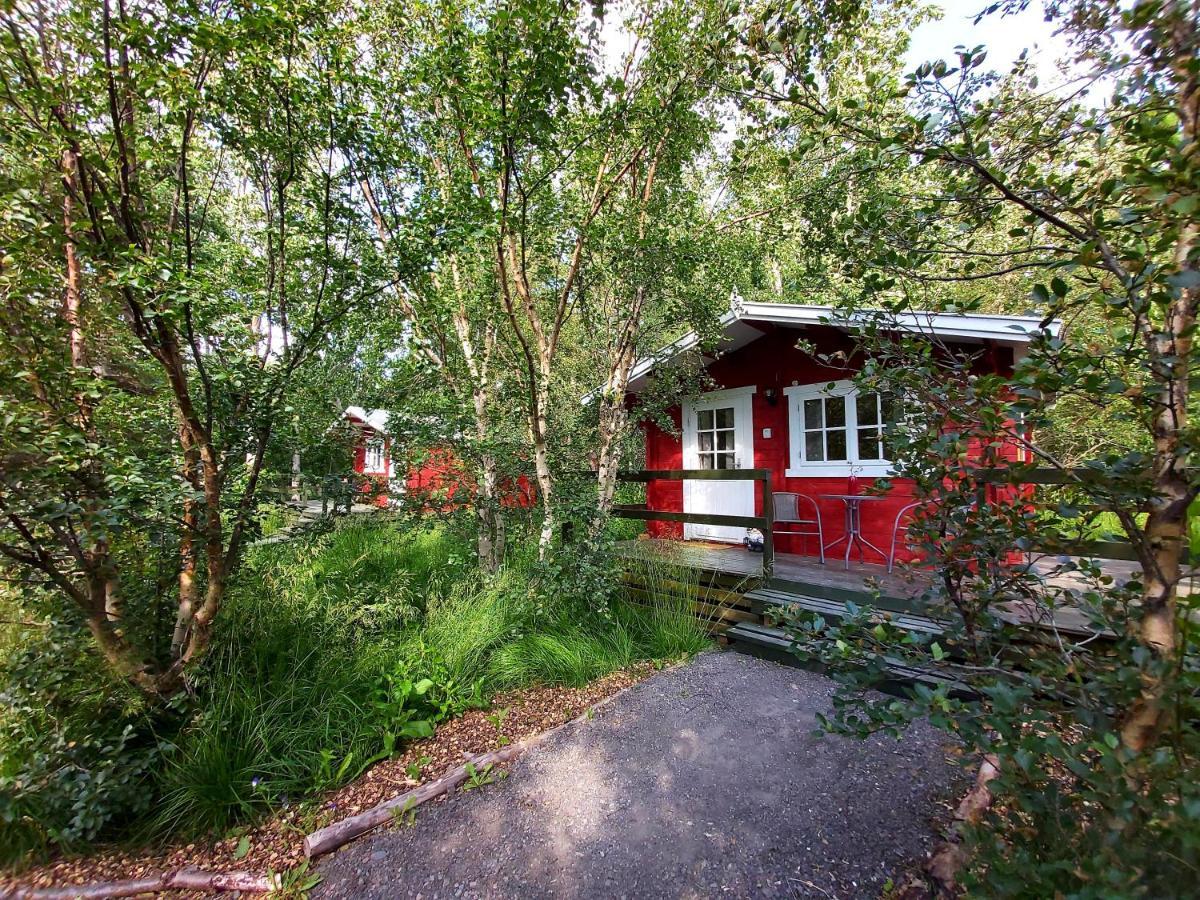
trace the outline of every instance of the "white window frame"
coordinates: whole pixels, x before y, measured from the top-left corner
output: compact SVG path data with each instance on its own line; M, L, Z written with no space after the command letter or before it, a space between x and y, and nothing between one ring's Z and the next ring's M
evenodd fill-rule
M889 476L894 471L892 462L885 459L859 461L858 456L858 432L857 399L860 393L849 379L837 381L785 387L783 392L787 400L789 431L789 447L788 466L785 473L787 477L827 477L848 476L851 472L868 478ZM804 460L804 402L811 399L845 397L845 420L847 461L810 461Z
M708 392L685 400L682 406L682 414L685 418L683 433L684 469L699 469L698 426L697 416L700 411L738 404L737 401L750 398L757 392L756 384L741 387ZM735 454L739 452L738 448L744 448L749 460L749 468L753 468L755 461L755 448L753 422L753 402L745 402L746 415L737 417L741 420L735 423Z
M365 444L364 454L363 473L373 475L387 475L387 461L385 441L381 438L371 438Z

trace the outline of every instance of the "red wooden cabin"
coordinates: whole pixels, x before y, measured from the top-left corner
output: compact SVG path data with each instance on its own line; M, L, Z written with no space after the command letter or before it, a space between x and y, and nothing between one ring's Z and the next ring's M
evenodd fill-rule
M372 502L382 507L387 505L389 494L396 494L398 485L394 481L394 463L392 459L392 444L388 429L389 414L383 410L370 410L357 406L350 406L344 411L345 419L355 430L352 463L354 473L363 479L363 492L369 494Z
M891 403L875 394L861 395L850 382L853 370L830 368L795 346L800 339L814 346L817 356L854 349L853 327L828 324L836 320L832 308L780 303L743 303L724 315L719 353L703 359L708 376L720 387L697 396L684 398L670 412L679 437L650 424L644 428L646 469L769 469L773 490L811 497L820 509L825 545L835 544L846 532L845 502L835 496L864 490L870 482L893 471L885 457L881 428L892 413ZM910 313L897 323L903 330L981 351L981 366L1007 373L1042 326L1039 318L974 314ZM650 482L646 500L650 510L741 516L766 515L753 481L690 480ZM861 503L861 535L883 553L866 552L865 562L885 562L899 510L912 500L911 483L898 478L885 498ZM649 522L651 536L735 543L744 540L747 531L739 526ZM698 336L691 334L633 368L629 391L633 396L645 389L655 369L698 349ZM786 527L775 531L775 551L817 556L817 537L788 535ZM844 540L829 551L840 558L845 547Z

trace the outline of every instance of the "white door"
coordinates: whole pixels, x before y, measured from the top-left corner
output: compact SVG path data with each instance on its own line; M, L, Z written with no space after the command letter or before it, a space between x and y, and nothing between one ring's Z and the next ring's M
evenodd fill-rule
M755 387L747 387L709 393L683 404L683 468L706 470L754 468L751 400ZM746 516L754 516L754 481L684 480L683 485L683 507L685 512ZM684 523L684 538L733 542L742 542L746 531L745 527Z

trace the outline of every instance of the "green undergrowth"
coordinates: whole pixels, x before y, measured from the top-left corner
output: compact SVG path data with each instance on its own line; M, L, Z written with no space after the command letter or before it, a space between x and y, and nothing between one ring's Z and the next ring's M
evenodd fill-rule
M172 839L224 832L267 811L302 802L357 775L375 762L401 751L407 741L431 735L440 722L485 703L494 691L542 683L578 686L639 660L673 658L697 652L709 642L703 624L671 596L641 596L635 604L611 590L602 601L553 584L534 560L515 559L496 574L484 574L469 564L470 549L448 528L380 516L344 519L335 526L319 526L283 543L254 546L217 622L214 640L187 700L156 718L96 671L58 673L50 704L34 685L22 697L25 713L7 718L0 742L0 835L8 860L45 849L79 849L105 838ZM78 765L55 778L70 743Z

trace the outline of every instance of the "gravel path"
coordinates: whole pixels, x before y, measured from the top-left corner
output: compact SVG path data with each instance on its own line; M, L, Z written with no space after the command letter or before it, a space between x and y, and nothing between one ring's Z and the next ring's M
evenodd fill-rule
M650 897L876 897L897 866L924 853L933 840L929 819L959 770L945 760L942 733L920 723L898 741L878 736L866 742L813 735L816 711L829 710L833 684L824 677L732 652L713 652L636 685L585 722L568 727L517 761L508 779L419 808L414 826L387 829L355 842L318 865L325 879L314 895L328 898L455 897L567 898Z

